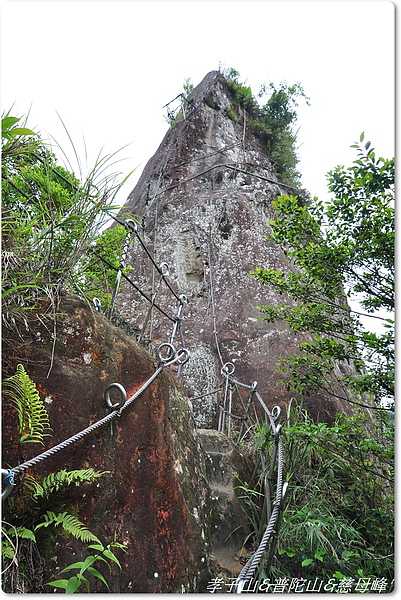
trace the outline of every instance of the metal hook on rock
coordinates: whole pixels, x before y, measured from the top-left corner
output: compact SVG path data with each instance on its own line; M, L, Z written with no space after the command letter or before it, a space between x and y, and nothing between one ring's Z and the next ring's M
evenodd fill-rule
M271 412L272 417L275 422L279 417L281 413L281 407L277 405L275 406L274 406Z
M94 306L97 311L100 311L101 307L101 302L99 298L95 297L92 300Z
M17 484L14 483L14 472L10 469L3 469L2 467L1 471L2 479L2 490L1 497L2 501L6 499L11 492L13 487Z
M167 276L170 274L170 270L169 265L165 262L164 262L160 264L159 268L163 276Z
M187 298L183 293L179 298L180 304L178 308L177 314L175 318L176 321L180 321L182 318L182 316L185 304L187 303Z
M127 399L127 396L125 388L120 384L118 383L112 383L106 388L105 393L105 400L107 404L108 407L114 409L112 410L117 410L121 409L124 405ZM112 389L115 388L119 390L121 394L122 398L121 402L113 405L110 398L110 390Z
M124 227L125 227L127 231L130 230L136 233L138 229L138 226L136 222L132 219L126 219L124 223Z
M257 381L254 381L252 384L250 391L250 393L252 393L256 392L258 383Z
M221 370L221 375L224 376L228 376L233 374L235 370L235 366L233 363L229 362L228 362L224 364Z

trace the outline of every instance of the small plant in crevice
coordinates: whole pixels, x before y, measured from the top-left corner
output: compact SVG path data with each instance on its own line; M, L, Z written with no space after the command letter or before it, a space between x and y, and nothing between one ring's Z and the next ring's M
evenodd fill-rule
M106 563L111 575L111 567L112 563L116 563L120 570L122 569L120 562L111 549L112 548L117 548L125 551L125 546L115 541L110 543L105 547L100 543L89 545L86 550L94 551L86 557L84 561L79 561L71 564L61 570L59 575L72 571L77 571L67 579L58 579L45 584L57 588L64 589L66 593L77 593L83 585L87 593L91 593L91 582L88 576L91 575L95 580L98 579L110 590L109 585L104 577L93 565L96 563Z
M16 374L3 380L4 394L9 397L12 405L16 411L18 417L19 435L19 443L39 443L43 445L45 435L46 437L52 435L46 432L51 430L47 412L34 383L30 378L21 364L17 364Z

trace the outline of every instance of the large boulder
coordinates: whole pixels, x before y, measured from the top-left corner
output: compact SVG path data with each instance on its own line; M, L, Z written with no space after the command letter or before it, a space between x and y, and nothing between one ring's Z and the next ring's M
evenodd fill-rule
M212 499L205 466L207 456L196 431L192 411L184 391L174 375L166 367L138 398L117 418L31 468L28 473L39 479L53 472L89 468L108 472L93 483L69 487L62 495L63 510L76 514L105 544L115 539L126 544L127 553L117 552L123 570L115 569L108 579L111 592L126 593L193 592L206 591L207 582L220 569L212 554ZM7 375L12 374L17 362L23 362L27 372L35 383L47 408L53 432L46 442L46 448L52 447L94 423L108 414L104 393L110 383L118 382L124 386L129 399L152 375L157 366L152 356L130 337L79 299L64 299L60 307L55 345L51 327L41 318L25 336L6 334L4 342L4 363ZM17 445L16 413L5 399L3 403L3 465L14 467L39 454L43 449L36 444ZM45 539L49 530L42 529L39 535L46 560L44 582L57 577L58 569L78 560L82 554L83 544L70 537L49 546ZM18 486L10 498L14 500L21 492ZM99 581L93 591L106 591ZM8 499L5 504L6 515L11 504ZM13 353L17 339L19 354ZM7 514L11 522L16 515Z

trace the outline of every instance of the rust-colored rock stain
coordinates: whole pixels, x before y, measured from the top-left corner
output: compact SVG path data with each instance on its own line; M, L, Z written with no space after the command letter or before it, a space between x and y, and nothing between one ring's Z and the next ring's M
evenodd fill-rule
M206 481L199 476L197 482L184 482L185 476L178 476L173 465L178 453L180 460L199 461L198 450L191 426L188 404L178 383L170 372L164 372L117 418L41 463L29 472L39 478L62 469L81 469L90 467L110 472L89 485L71 486L65 491L65 510L72 510L105 543L117 540L127 544L127 553L116 550L123 567L121 571L114 567L112 577L107 576L111 592L139 592L143 593L197 591L202 580L206 581L209 576L205 545L200 535L199 526L190 515L191 503L203 512L199 504L206 503ZM28 344L26 370L35 383L42 398L52 398L47 406L53 433L42 448L36 444L17 445L16 415L7 402L3 403L3 452L3 465L15 466L64 440L105 416L108 410L104 398L104 389L112 382L121 383L126 389L128 398L154 373L156 364L152 357L134 341L78 300L65 300L52 368L48 377L51 343L43 327ZM53 551L58 560L47 563L48 580L58 575L49 565L63 567L77 560L83 544L68 537L68 544L61 542ZM179 409L181 422L188 422L178 440L171 408L171 392L180 403L174 405L174 416ZM104 357L89 364L77 359L87 353ZM29 355L43 357L43 367L30 363ZM193 486L192 497L183 497L182 485L189 489ZM97 582L93 591L106 592L104 585Z

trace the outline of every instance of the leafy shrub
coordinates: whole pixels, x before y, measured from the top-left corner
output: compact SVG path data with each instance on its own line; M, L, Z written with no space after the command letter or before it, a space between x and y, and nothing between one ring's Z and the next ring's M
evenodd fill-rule
M109 216L117 207L112 205L116 194L129 175L117 183L117 173L106 174L114 159L114 155L99 157L88 175L79 179L59 164L50 147L26 127L16 127L19 119L8 114L2 117L2 180L3 224L2 231L3 307L2 315L5 328L18 328L23 322L27 327L32 315L46 312L49 306L53 314L62 290L75 290L80 274L82 259Z
M270 571L274 577L319 578L327 582L329 578L362 577L385 577L390 585L394 576L394 426L392 421L373 418L363 412L359 412L350 417L339 415L331 426L324 423L313 423L301 405L290 405L287 415L287 424L283 429L285 470L289 484L289 498L278 537L277 553ZM270 454L272 440L267 427L263 427L255 434L259 444ZM250 494L251 518L254 523L257 510L256 494Z
M243 107L250 116L247 125L250 130L265 144L278 175L284 183L295 186L299 186L300 173L295 169L298 162L296 148L297 132L293 132L297 117L298 98L302 98L309 103L302 86L298 83L288 86L286 82L281 82L278 87L272 83L262 85L258 97L268 96L267 102L261 106L253 95L251 88L240 81L240 73L234 69L230 68L222 71L226 84L226 88L236 107ZM235 111L230 108L227 114L234 121L239 121L238 116L234 117Z

